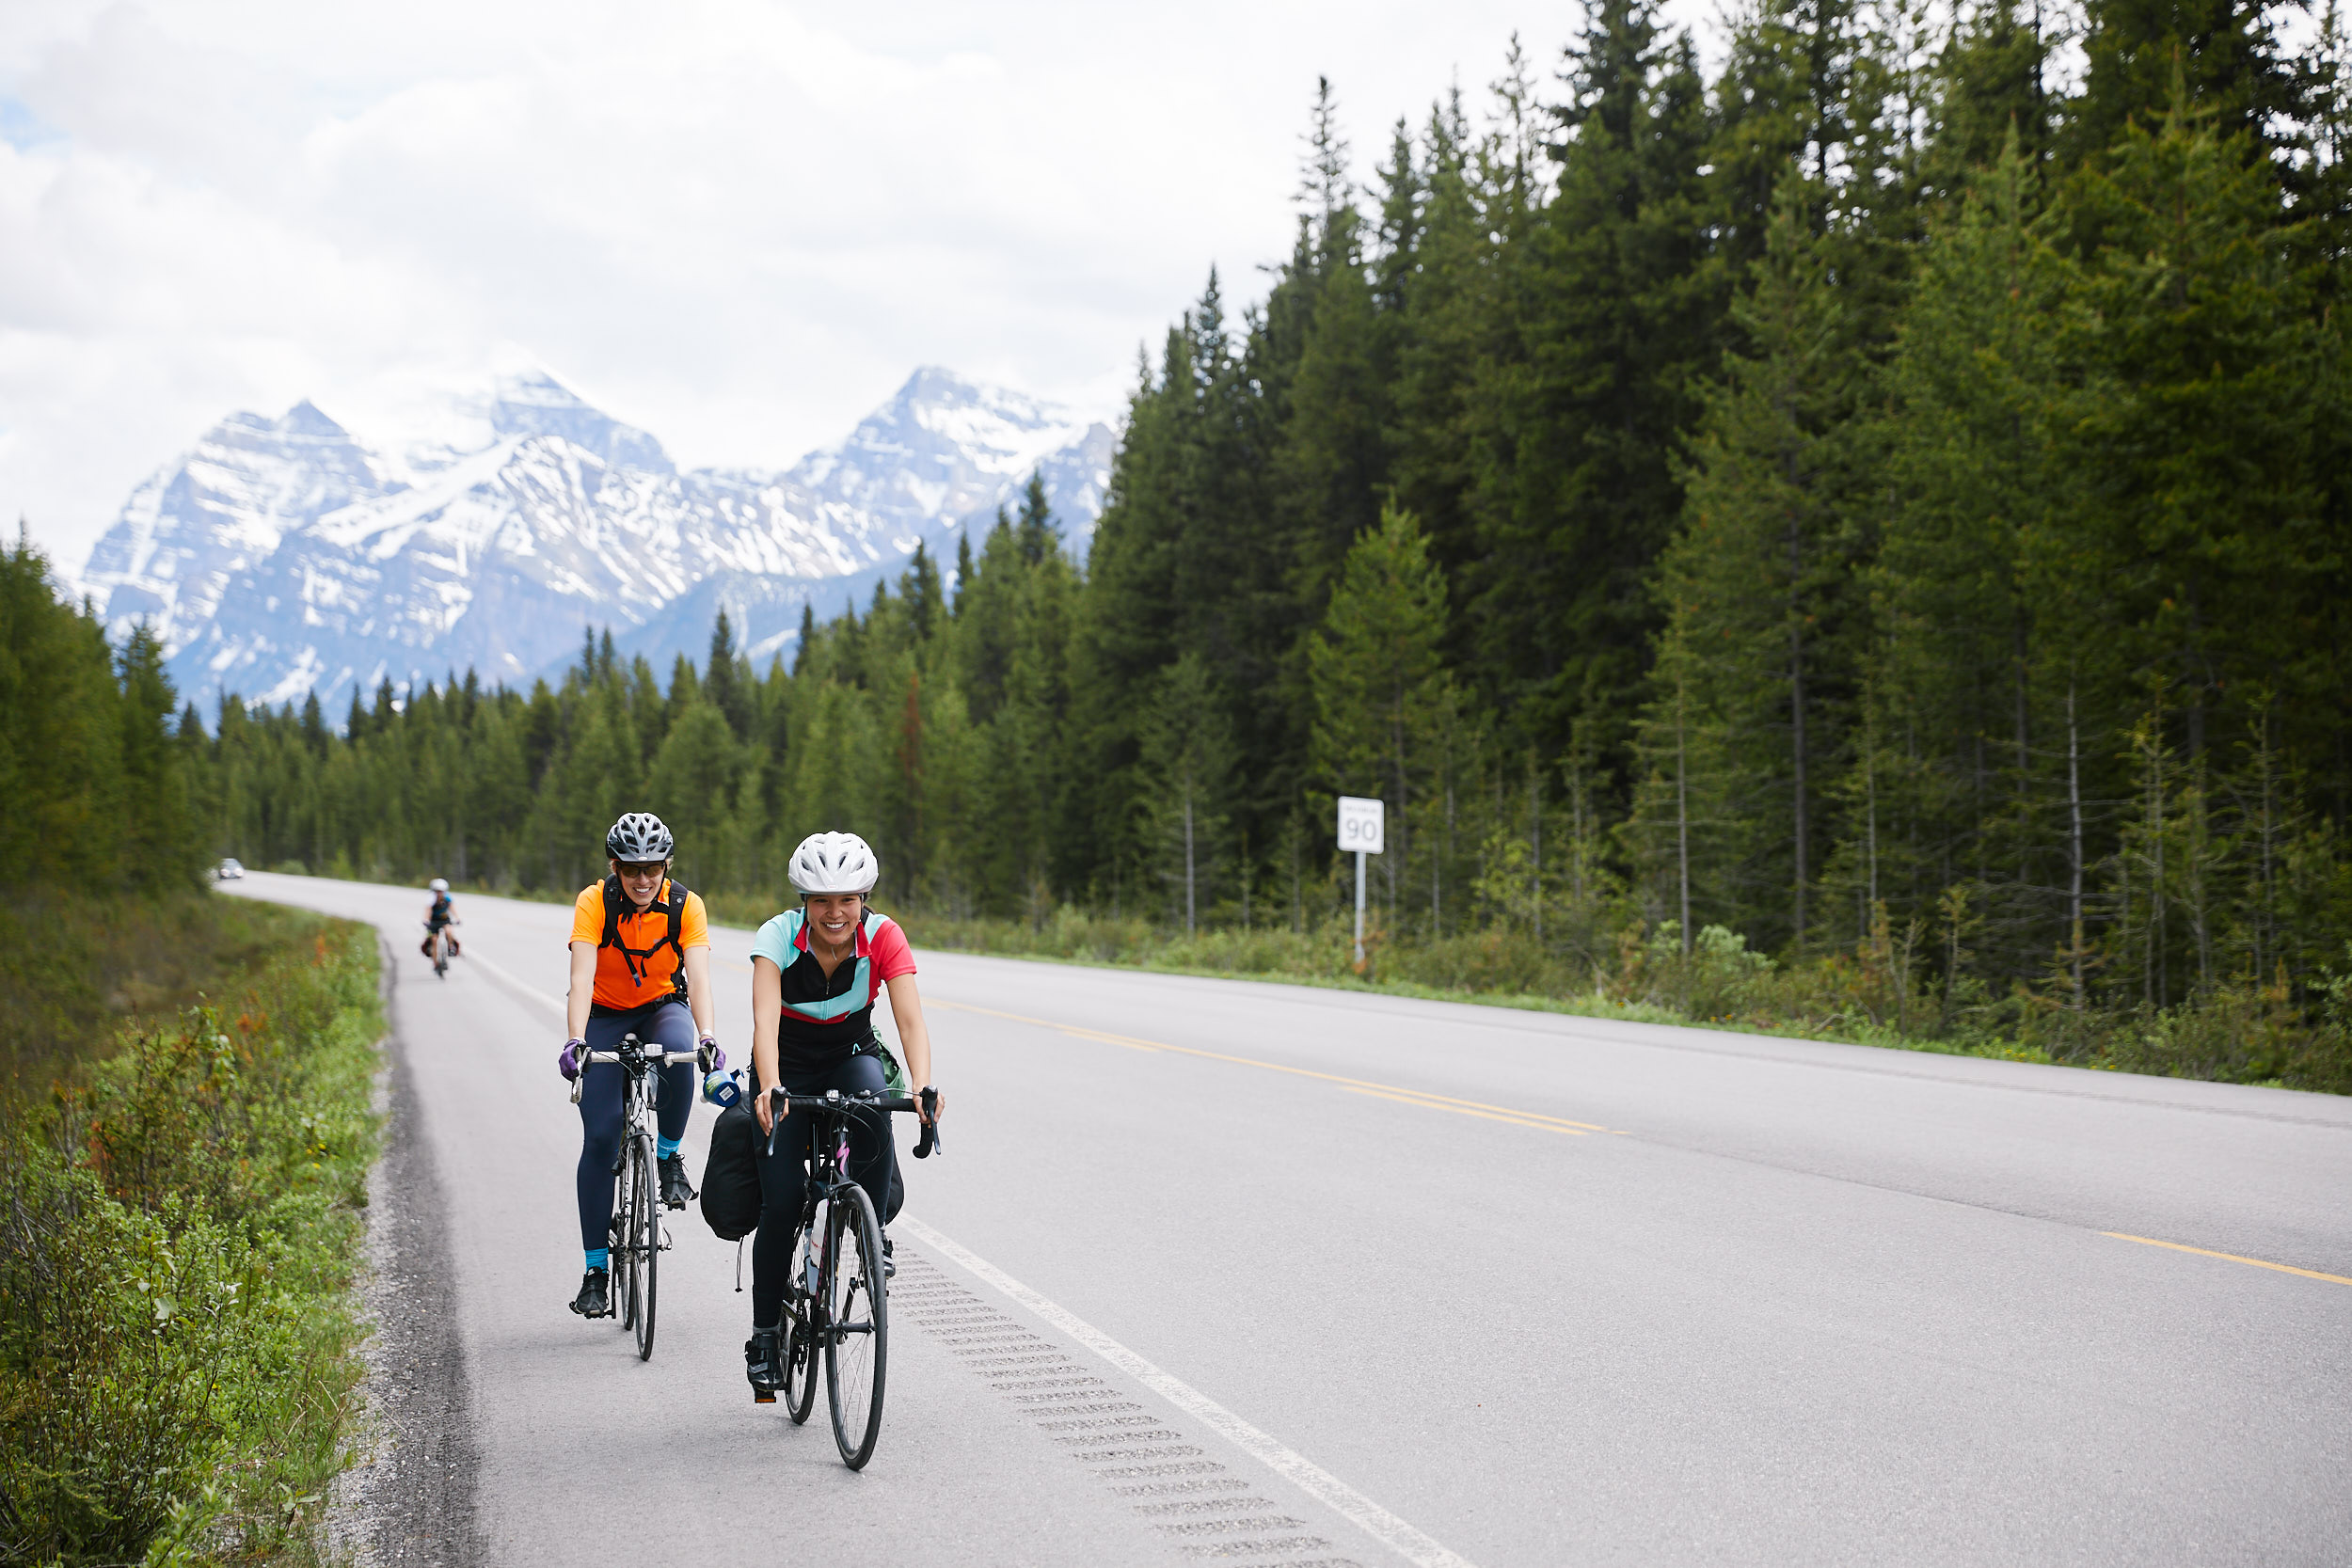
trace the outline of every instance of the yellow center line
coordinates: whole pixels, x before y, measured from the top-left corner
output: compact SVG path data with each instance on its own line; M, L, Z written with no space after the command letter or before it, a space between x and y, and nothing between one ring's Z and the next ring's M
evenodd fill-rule
M1054 1030L1075 1037L1143 1050L1180 1053L1332 1083L1363 1092L1426 1104L1431 1108L1453 1110L1560 1131L1581 1132L1618 1131L1599 1126L1480 1101L1418 1090L1199 1048L1139 1039L971 1005L934 1000L929 1005Z
M2108 1237L2195 1255L2209 1257L2328 1282L2352 1286L2352 1278L2256 1259L2118 1232L2103 1232Z
M1057 1026L1061 1033L1076 1037L1103 1043L1108 1043L1146 1052L1157 1052L1165 1048L1153 1043L1102 1032L1073 1026Z
M1590 1135L1588 1132L1549 1122L1472 1109L1467 1106L1440 1103L1417 1094L1391 1092L1380 1089L1350 1085L1346 1091L1401 1103L1439 1110L1575 1136Z

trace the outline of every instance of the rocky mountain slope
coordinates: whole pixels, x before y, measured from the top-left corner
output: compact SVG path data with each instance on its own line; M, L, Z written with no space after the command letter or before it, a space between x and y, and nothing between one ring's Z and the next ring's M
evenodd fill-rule
M525 683L571 660L587 627L612 627L618 647L665 664L681 650L699 660L723 607L756 657L787 650L805 605L826 618L898 572L922 543L951 566L959 530L1015 502L1032 472L1041 475L1066 537L1081 556L1102 504L1114 441L1110 431L1024 396L927 367L842 440L781 471L677 468L653 436L603 415L544 371L523 371L436 408L422 434L395 449L371 447L307 401L275 420L235 413L136 488L81 578L117 636L144 619L162 635L179 689L210 710L226 692L275 704L315 690L330 707L389 677L398 687L472 668L485 679Z

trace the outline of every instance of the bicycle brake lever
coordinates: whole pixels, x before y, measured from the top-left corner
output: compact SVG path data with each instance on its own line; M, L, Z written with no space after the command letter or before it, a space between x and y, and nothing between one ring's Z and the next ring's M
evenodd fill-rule
M914 1158L926 1158L943 1148L939 1136L937 1117L937 1092L935 1087L927 1087L921 1091L920 1099L925 1117L917 1144L913 1151Z

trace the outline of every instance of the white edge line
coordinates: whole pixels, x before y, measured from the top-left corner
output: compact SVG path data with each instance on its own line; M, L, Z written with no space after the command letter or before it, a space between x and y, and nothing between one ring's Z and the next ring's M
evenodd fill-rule
M1016 1301L1181 1409L1209 1424L1228 1439L1422 1568L1474 1568L1468 1560L1304 1457L1071 1312L1017 1281L921 1221L903 1214L893 1224Z
M484 958L472 957L461 960L476 967L496 983L517 998L552 1009L561 1015L566 1005L564 1000L529 984L501 967Z

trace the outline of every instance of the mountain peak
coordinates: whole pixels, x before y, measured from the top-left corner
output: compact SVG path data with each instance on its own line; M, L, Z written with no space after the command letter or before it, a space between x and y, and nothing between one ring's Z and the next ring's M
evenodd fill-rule
M675 467L655 436L603 413L543 361L517 346L506 344L471 365L414 368L373 384L358 426L395 469L412 481L441 472L507 441L536 436L559 438L585 450L605 464L669 474Z
M898 571L918 545L952 552L954 531L1011 499L1037 471L1082 551L1108 470L1108 432L1034 398L980 384L942 366L922 366L844 439L786 471L677 470L653 436L605 414L547 366L518 353L458 376L422 370L357 392L356 433L306 399L277 416L231 415L137 490L92 556L85 578L118 634L143 620L164 636L174 679L189 693L279 702L472 665L489 679L522 680L568 659L583 625L610 626L626 647L658 656L702 652L716 605L726 604L748 645L788 638L805 605L827 616Z
M986 389L977 383L952 370L938 366L922 366L916 368L890 401L894 403L949 401L968 401L983 395Z
M288 409L270 428L280 436L343 440L349 439L349 433L338 422L319 409L313 402L306 398Z

